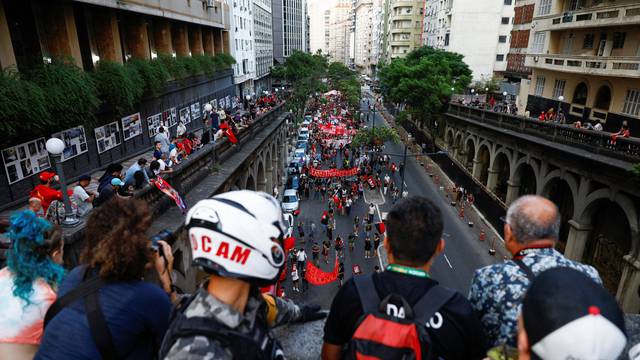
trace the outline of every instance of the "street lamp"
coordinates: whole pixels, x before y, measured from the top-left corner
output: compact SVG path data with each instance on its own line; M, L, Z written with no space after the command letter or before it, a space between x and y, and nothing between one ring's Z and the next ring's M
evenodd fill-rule
M561 109L562 102L564 101L564 98L565 100L564 96L560 95L558 98L559 102L558 103L558 113Z
M56 166L56 171L60 179L60 189L62 193L63 200L65 207L65 218L62 223L63 226L74 226L80 223L73 212L67 191L66 185L66 181L62 164L62 155L65 148L65 143L60 139L54 137L46 141L45 147L50 154Z
M487 86L485 89L486 94L487 92L488 94L489 89Z

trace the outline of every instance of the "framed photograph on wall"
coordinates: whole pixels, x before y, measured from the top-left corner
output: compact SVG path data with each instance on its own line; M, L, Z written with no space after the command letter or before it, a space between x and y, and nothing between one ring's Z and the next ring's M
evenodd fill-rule
M50 168L49 155L45 147L45 137L34 140L5 149L4 148L1 152L9 185L15 183L25 178L38 173L43 170ZM83 139L85 143L87 139Z
M83 126L78 126L51 135L60 139L65 143L65 148L62 155L62 161L65 161L69 159L79 155L87 151L86 141L85 130ZM31 147L30 150L31 153Z
M119 129L119 122L113 122L94 129L98 149L98 153L102 153L116 147L121 144L121 139Z
M191 104L191 112L190 110L191 116L191 120L195 120L200 118L201 117L200 108L200 104L201 103L197 102L193 104Z
M176 126L178 121L177 111L176 107L172 107L170 110L170 115L168 125L170 127Z
M149 134L150 137L154 137L158 132L159 129L162 124L162 113L160 113L147 117L147 121Z
M180 109L179 113L180 117L180 121L182 121L185 125L190 123L191 122L190 111L189 107L185 107L185 108Z
M142 134L142 130L141 117L140 113L137 113L121 118L123 133L123 137L125 141Z

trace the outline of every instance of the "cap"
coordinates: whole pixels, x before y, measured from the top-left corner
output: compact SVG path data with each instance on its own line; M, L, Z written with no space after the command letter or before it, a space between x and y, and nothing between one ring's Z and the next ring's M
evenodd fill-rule
M525 330L533 353L542 359L616 359L626 345L626 333L623 313L618 306L614 297L605 289L582 272L566 267L560 267L545 271L534 279L523 301L522 312Z
M84 174L79 177L78 181L88 180L89 181L91 180L91 176L87 175L88 174Z
M46 182L48 181L56 175L54 172L44 171L40 173L39 178L41 181Z
M113 178L111 181L111 185L114 186L123 186L125 185L123 181L119 178Z

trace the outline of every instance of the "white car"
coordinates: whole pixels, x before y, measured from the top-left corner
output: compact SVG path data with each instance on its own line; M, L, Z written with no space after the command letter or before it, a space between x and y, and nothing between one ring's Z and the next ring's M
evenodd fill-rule
M306 154L305 149L300 148L296 148L294 152L294 159L297 158L304 158Z
M303 136L308 138L310 134L309 133L309 129L306 127L301 127L299 130L298 134L299 136Z
M294 227L294 218L292 214L286 213L284 215L284 219L286 227L285 233L284 236L285 239L290 237L293 235Z
M282 208L283 212L288 213L293 213L299 209L299 199L296 190L292 189L288 189L284 191L282 201Z

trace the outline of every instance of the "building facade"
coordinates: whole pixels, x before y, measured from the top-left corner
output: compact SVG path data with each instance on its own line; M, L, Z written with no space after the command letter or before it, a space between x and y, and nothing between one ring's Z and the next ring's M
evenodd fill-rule
M594 1L562 0L536 0L532 29L525 65L532 68L532 81L527 105L532 117L551 108L561 108L570 123L574 121L591 122L600 121L606 130L618 132L623 122L627 122L633 133L637 134L640 129L640 4L635 0L602 0Z
M354 60L356 68L359 71L366 74L371 74L373 43L373 0L358 0L355 7L355 47L354 51L355 55Z
M283 0L283 35L284 39L283 44L283 53L284 57L289 57L295 50L307 52L306 27L307 16L306 11L306 0Z
M340 62L346 65L349 65L350 55L350 41L351 23L350 14L352 5L350 0L338 0L334 6L330 8L329 23L329 38L328 51L327 51L330 61L335 62Z
M387 22L386 45L386 60L389 61L394 58L403 57L416 48L422 46L422 36L425 0L387 0L386 14Z
M372 75L375 75L378 65L383 58L384 38L384 23L385 25L384 10L385 0L373 0L372 9L372 22L371 39L372 45L370 66L371 66Z
M254 41L255 40L254 33L253 4L253 0L233 0L232 9L231 37L232 53L237 62L234 65L234 81L237 95L243 98L247 95L255 94L254 81L256 77L256 51Z
M254 45L255 53L256 71L254 84L256 94L271 90L270 77L270 71L273 64L273 46L272 25L271 0L253 0Z
M514 0L497 0L487 1L465 0L427 0L424 22L423 44L434 47L462 54L473 73L474 80L481 81L489 80L495 72L502 73L507 69L507 55L509 51L509 36L511 31L514 14Z

